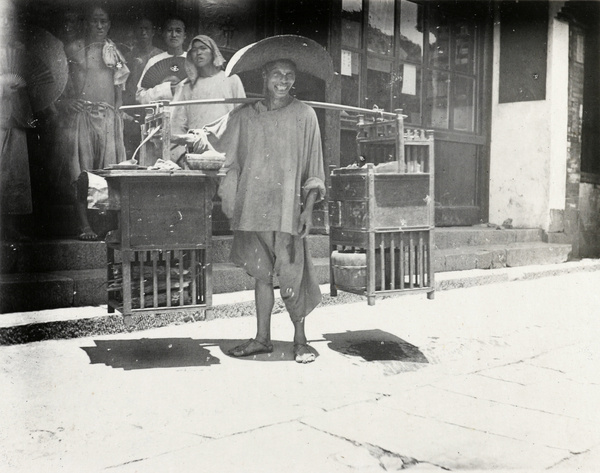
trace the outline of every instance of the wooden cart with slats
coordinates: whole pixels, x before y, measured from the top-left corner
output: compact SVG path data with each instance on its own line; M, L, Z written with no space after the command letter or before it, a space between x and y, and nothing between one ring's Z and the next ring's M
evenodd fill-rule
M367 120L359 116L357 139L358 151L368 164L361 168L332 169L329 199L330 241L330 275L331 295L337 295L337 290L366 295L369 305L375 304L376 294L423 292L430 298L434 298L433 245L434 217L434 148L433 133L428 130L404 128L400 110L395 118Z
M127 323L133 314L154 315L162 313L192 313L209 312L212 308L211 221L212 199L219 174L215 171L177 171L112 170L100 172L108 181L110 198L119 212L119 226L115 239L107 239L107 255L108 299L109 313L117 310L123 314Z

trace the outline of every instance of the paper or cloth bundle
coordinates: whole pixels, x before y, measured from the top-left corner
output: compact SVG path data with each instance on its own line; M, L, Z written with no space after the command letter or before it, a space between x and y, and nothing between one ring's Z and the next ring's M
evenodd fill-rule
M171 171L178 170L182 169L181 168L181 167L175 163L169 160L164 160L160 158L159 157L153 166L148 167L148 170Z

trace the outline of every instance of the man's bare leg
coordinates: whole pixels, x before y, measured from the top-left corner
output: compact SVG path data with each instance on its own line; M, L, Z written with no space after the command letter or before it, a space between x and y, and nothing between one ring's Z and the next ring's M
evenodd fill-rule
M78 238L84 241L94 241L98 240L98 236L92 229L88 220L87 213L87 197L89 184L89 180L86 173L84 171L79 177L76 182L76 191L75 200L76 212L80 231Z
M268 353L272 351L271 335L270 330L271 320L271 316L274 305L274 290L272 282L267 283L257 279L255 285L255 301L257 316L257 332L256 337L230 350L229 354L236 357L247 356L259 353Z
M267 345L271 343L271 335L270 331L271 327L271 316L274 305L274 290L272 282L267 283L257 279L255 285L255 300L257 316L257 331L256 340Z
M87 216L87 202L83 202L83 203L78 200L76 203L76 208L80 231L78 238L83 241L95 241L99 239L98 235L94 232L89 223Z
M305 319L303 318L298 321L293 321L294 329L294 351L293 351L296 362L305 364L308 363L313 362L316 358L315 354L310 350L305 333L304 323Z

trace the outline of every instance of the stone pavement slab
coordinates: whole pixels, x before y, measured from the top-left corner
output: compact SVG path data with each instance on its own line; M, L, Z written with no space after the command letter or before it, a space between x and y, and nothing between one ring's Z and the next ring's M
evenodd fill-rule
M0 347L0 471L30 472L81 471L230 471L302 471L391 471L409 469L537 470L569 464L600 472L597 451L600 387L596 377L599 348L595 343L600 333L599 271L441 292L432 302L419 295L380 300L372 307L363 302L319 307L307 320L307 334L318 355L317 362L304 366L294 363L291 356L292 327L285 312L273 315L274 354L235 360L226 354L228 348L255 334L254 317L219 319L134 332ZM263 454L261 448L265 442L277 454Z
M583 452L600 443L600 430L598 425L590 422L582 422L577 419L533 410L528 410L515 406L477 398L472 396L445 391L432 386L426 386L408 392L401 396L390 397L380 400L378 404L391 409L396 409L408 414L424 417L479 431L573 452Z
M448 469L477 469L490 470L499 468L516 469L542 468L552 466L570 453L566 450L552 448L455 425L434 419L422 417L384 407L378 401L350 406L303 419L302 422L318 429L359 443L375 445L394 453L413 458L419 462L426 462Z
M323 433L297 422L290 422L240 434L232 438L215 440L162 455L154 455L136 462L110 469L119 473L153 473L207 471L226 473L237 473L241 472L254 473L279 472L299 473L314 472L349 473L358 471L368 473L385 471L379 459L384 452L363 446L358 447L350 441Z
M555 414L596 423L600 429L600 412L596 407L600 398L600 385L583 385L571 382L551 381L524 386L514 383L510 383L478 375L471 376L467 375L436 382L435 386L446 390L496 402L517 406L532 410Z

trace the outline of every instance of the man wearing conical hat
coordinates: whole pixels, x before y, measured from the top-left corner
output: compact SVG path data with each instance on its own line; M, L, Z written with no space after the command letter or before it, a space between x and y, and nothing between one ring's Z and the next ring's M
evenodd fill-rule
M307 246L307 237L312 226L313 205L325 196L323 156L319 126L314 110L290 94L299 70L326 79L322 74L332 73L331 60L320 46L304 37L278 36L258 42L236 53L227 67L228 74L261 68L265 98L252 104L239 106L222 118L204 127L205 135L200 134L194 146L195 153L207 147L204 138L208 137L216 150L226 154L226 175L219 190L224 213L230 218L234 236L231 254L232 261L255 279L255 297L257 316L257 335L229 352L230 356L240 357L272 352L270 322L274 301L273 277L277 276L282 298L294 326L294 358L299 364L315 361L315 352L308 346L304 325L306 316L320 303L321 295ZM327 67L323 69L320 59L324 56Z

